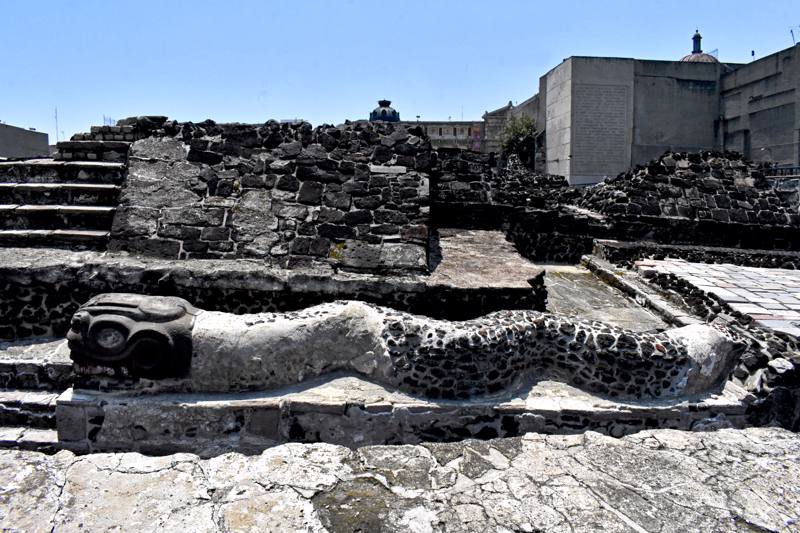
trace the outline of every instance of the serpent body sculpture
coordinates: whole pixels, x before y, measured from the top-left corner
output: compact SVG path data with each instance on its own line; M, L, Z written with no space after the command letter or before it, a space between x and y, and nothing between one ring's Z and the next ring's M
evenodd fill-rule
M635 333L598 322L589 322L552 314L524 310L500 311L472 320L458 322L435 320L356 301L326 303L296 312L241 315L197 310L182 299L109 293L95 298L79 309L68 337L79 375L105 375L121 381L157 381L158 389L203 392L272 390L336 371L355 372L375 382L429 398L465 400L486 395L513 391L517 384L542 379L558 380L595 393L622 398L678 397L709 392L721 387L744 347L722 331L707 325L686 326L661 333ZM161 322L154 322L147 309L160 309ZM114 327L115 304L125 323ZM135 326L131 326L132 305L140 314ZM121 343L118 353L109 353L108 343ZM170 342L169 337L190 338L192 343ZM107 346L99 351L96 336ZM146 339L148 344L138 347L137 339Z

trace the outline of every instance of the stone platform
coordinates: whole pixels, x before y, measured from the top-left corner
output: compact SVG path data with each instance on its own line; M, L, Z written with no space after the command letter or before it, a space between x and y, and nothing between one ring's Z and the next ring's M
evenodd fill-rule
M725 429L712 432L646 431L616 439L590 432L567 436L526 435L520 438L409 446L365 446L354 450L326 444L291 444L274 447L252 457L229 453L206 461L191 453L149 458L135 453L76 456L66 450L54 455L21 451L0 451L0 528L25 532L73 531L150 530L170 531L449 532L500 531L578 533L599 531L672 532L796 531L800 525L800 436L778 428L752 428L744 430Z
M587 320L596 320L612 325L639 332L668 329L669 325L662 319L619 290L609 285L588 269L580 266L562 265L540 265L546 270L545 283L548 295L548 312L574 316Z
M516 272L523 277L507 276L500 281L482 284L475 281L489 277L483 264L463 264L447 255L441 263L441 271L433 275L411 274L394 276L341 271L323 263L314 268L284 269L269 266L259 260L170 260L141 258L122 253L76 252L52 249L1 248L0 256L0 339L65 335L74 310L94 295L106 292L130 292L144 294L180 296L202 308L239 314L256 312L297 310L324 302L343 299L361 300L438 318L463 319L476 317L501 309L545 309L544 272L517 255L512 256L519 266ZM513 250L501 237L497 244L509 255Z
M372 444L413 444L421 442L517 436L531 431L556 434L573 433L594 430L617 437L650 428L692 429L732 425L739 428L745 426L749 397L744 390L729 382L721 393L679 400L612 401L555 381L542 381L524 386L510 394L469 401L426 400L378 385L354 376L339 374L266 393L174 394L135 395L69 389L59 397L56 407L60 446L80 452L118 450L160 454L185 451L206 455L227 451L257 452L266 447L283 442L325 442L349 446Z
M736 311L749 316L762 326L800 338L800 271L774 268L762 268L724 264L715 264L693 263L678 259L636 261L636 267L642 275L647 276L657 273L674 275L686 283L726 304Z

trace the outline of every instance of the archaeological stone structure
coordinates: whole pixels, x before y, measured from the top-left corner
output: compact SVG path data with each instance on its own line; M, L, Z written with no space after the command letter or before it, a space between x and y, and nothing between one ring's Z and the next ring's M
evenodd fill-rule
M207 513L215 531L264 519L315 531L446 530L537 530L595 530L610 524L623 531L790 530L798 524L797 456L800 399L800 175L771 176L770 165L731 151L676 149L660 152L593 187L572 187L568 176L529 169L515 156L436 146L422 125L377 120L315 126L305 123L228 124L179 122L164 116L140 116L72 136L52 159L0 161L0 445L0 524L29 524L21 509L31 501L50 509L48 529L68 522L67 510L82 508L80 524L97 525L106 485L123 494L109 528L143 513L162 523L179 514ZM146 511L143 497L164 491Z

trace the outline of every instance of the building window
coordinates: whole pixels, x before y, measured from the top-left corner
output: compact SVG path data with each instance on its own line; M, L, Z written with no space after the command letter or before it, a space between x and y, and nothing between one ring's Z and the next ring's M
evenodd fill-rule
M441 136L443 135L443 130L440 126L438 135Z
M457 128L453 128L453 136L456 137L457 135Z

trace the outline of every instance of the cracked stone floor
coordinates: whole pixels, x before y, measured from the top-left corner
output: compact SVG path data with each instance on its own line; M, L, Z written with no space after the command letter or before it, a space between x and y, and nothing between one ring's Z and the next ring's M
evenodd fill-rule
M0 451L0 527L5 531L193 531L275 531L392 532L480 531L626 532L799 531L800 523L800 437L776 427L689 433L671 430L652 430L617 439L591 432L565 436L531 434L518 438L409 446L371 446L353 450L328 444L286 444L253 456L227 454L204 460L188 453L154 458L131 453L76 456L66 450L53 455L21 451Z
M604 282L584 267L565 265L541 265L545 270L545 280L548 296L548 311L561 314L573 315L586 320L597 320L635 331L663 330L669 327L663 320Z

